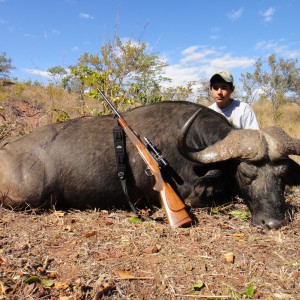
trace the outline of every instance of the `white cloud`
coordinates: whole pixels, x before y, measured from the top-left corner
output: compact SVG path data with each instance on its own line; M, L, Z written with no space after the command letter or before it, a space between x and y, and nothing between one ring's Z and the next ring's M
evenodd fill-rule
M211 34L210 39L215 40L219 39L220 37L220 35L212 35Z
M25 33L24 36L26 38L36 38L36 35L28 33Z
M80 18L87 19L94 19L94 17L86 13L80 13L79 16Z
M267 55L270 55L274 53L279 55L285 57L293 59L299 57L300 54L299 51L295 51L289 50L289 46L287 45L281 44L278 42L276 42L271 40L269 41L263 41L259 42L256 44L254 49L257 50L265 52L267 52Z
M234 10L230 13L228 15L229 19L234 22L235 21L241 17L243 12L243 8L241 8L237 10Z
M192 81L197 81L200 79L198 67L184 67L183 65L179 64L168 65L165 69L164 68L166 77L173 79L171 83L164 83L164 85L168 86L170 85L175 86L182 85L185 83Z
M275 8L271 7L270 7L264 11L260 12L260 14L264 19L265 22L271 22L273 18L273 16L275 12Z
M193 64L197 61L199 61L203 60L208 56L214 54L216 54L216 51L214 49L210 49L204 46L192 46L182 51L183 57L180 62L183 64ZM200 50L200 51L197 50L201 49Z
M249 67L253 65L255 61L254 59L245 56L235 57L228 53L226 53L222 55L222 56L214 58L210 60L209 64L212 68L220 70L221 69L225 69L229 70L237 68L240 69L244 69Z
M215 40L219 39L221 35L220 34L221 29L218 27L213 27L213 29L212 27L210 31L213 33L210 35L210 39Z
M52 78L51 74L47 71L35 69L28 69L26 68L22 70L25 71L23 72L30 74L39 76L47 78L50 78L48 79Z
M44 79L53 80L54 76L49 72L44 70L35 69L23 68L22 71L28 74L33 75L36 77L40 77L40 79L38 80ZM67 74L62 77L64 77L68 76L70 73L70 69L68 69L68 68L64 70L66 70Z
M245 56L235 56L230 53L223 52L227 48L225 47L218 48L203 46L192 46L187 48L181 52L182 57L178 64L172 64L165 68L165 75L172 79L172 85L181 85L190 81L198 81L204 78L208 78L215 72L224 69L232 71L235 69L239 71L253 66L255 60Z
M51 29L50 33L47 32L49 31L44 31L43 36L45 39L48 39L51 34L56 35L60 35L60 32L59 31L55 29Z
M53 34L60 35L60 31L55 29L52 29L51 31Z

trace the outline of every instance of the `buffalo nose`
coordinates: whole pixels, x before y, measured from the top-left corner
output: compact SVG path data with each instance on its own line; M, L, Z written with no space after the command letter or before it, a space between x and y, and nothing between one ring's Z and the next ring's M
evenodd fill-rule
M253 217L252 224L258 226L263 226L269 228L267 229L272 229L276 230L280 228L281 227L286 224L286 220L282 219L276 219L263 216L258 216L254 218Z

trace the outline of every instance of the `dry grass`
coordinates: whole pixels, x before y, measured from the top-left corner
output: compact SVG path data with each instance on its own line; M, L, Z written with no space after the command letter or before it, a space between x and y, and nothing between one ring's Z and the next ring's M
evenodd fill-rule
M293 103L287 103L280 108L278 117L276 125L282 128L290 135L295 138L300 138L300 105ZM255 112L259 122L260 126L263 127L273 126L272 113L272 106L270 102L263 101L265 102L260 102L253 105L253 109ZM300 156L291 156L291 158L300 164Z
M84 98L84 105L81 101L79 95L73 92L69 93L61 89L55 88L51 86L45 87L38 85L33 85L22 83L19 83L8 86L0 87L0 101L4 102L10 99L16 99L28 102L31 106L33 108L37 110L42 110L46 114L54 111L55 110L61 110L65 112L72 118L78 117L84 114L92 114L94 110L101 110L102 108L98 101L87 97ZM49 123L54 120L49 119Z
M287 103L280 108L277 120L277 126L279 126L292 136L296 138L300 138L300 105L293 103ZM260 102L253 105L253 108L257 116L260 126L263 127L273 126L272 115L272 106L270 102L263 101L265 102Z
M30 85L21 83L5 86L0 86L0 105L11 99L16 99L26 101L35 109L44 111L42 112L47 115L55 110L61 110L67 113L72 118L83 115L92 115L100 111L103 109L100 103L96 100L85 96L84 105L79 99L78 94L68 92L58 89L36 85ZM300 105L292 103L285 103L279 110L277 120L277 125L281 127L292 136L299 138L300 136ZM262 101L252 105L261 127L265 127L274 125L272 119L272 106L270 102ZM50 122L56 121L53 117L46 120Z

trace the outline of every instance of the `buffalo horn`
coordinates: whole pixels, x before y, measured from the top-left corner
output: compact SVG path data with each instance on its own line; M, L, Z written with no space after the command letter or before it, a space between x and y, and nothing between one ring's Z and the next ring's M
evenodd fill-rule
M270 159L270 160L274 160L291 155L300 155L300 139L293 138L291 137L284 131L279 127L274 126L272 127L265 128L261 130L263 133L267 142L268 146L268 155Z
M191 126L200 111L193 114L183 127L178 142L178 148L185 157L196 162L207 164L233 159L240 159L256 161L269 157L270 160L274 160L282 158L292 154L296 155L300 155L300 140L292 138L288 135L279 127L271 127L260 130L243 129L233 130L222 140L200 151L189 148L186 143L186 137Z
M264 138L260 132L257 130L244 129L246 130L235 130L231 132L222 140L208 147L201 151L196 152L194 151L189 151L188 158L194 161L206 164L218 162L233 159L260 160L266 156L267 150L267 144Z

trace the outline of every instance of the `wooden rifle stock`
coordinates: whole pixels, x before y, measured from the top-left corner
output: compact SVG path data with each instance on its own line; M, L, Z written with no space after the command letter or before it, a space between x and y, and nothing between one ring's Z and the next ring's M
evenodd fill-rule
M169 183L164 181L157 162L149 152L146 147L132 129L128 126L126 122L122 117L117 111L110 101L106 98L102 91L98 89L99 92L112 109L117 117L118 122L123 129L126 135L132 143L135 148L138 152L140 156L148 167L153 175L155 179L155 184L153 189L159 193L160 197L161 203L164 209L169 223L171 227L180 227L191 224L192 220L185 209L185 205L176 193Z
M153 175L155 179L155 184L153 189L159 193L160 197L161 203L165 211L169 224L173 227L181 227L190 224L192 221L190 217L185 209L185 205L169 184L163 180L158 164L156 161L148 151L144 144L140 140L127 124L123 118L119 117L118 121L120 125L123 129L126 135L132 143L137 151L148 167Z

